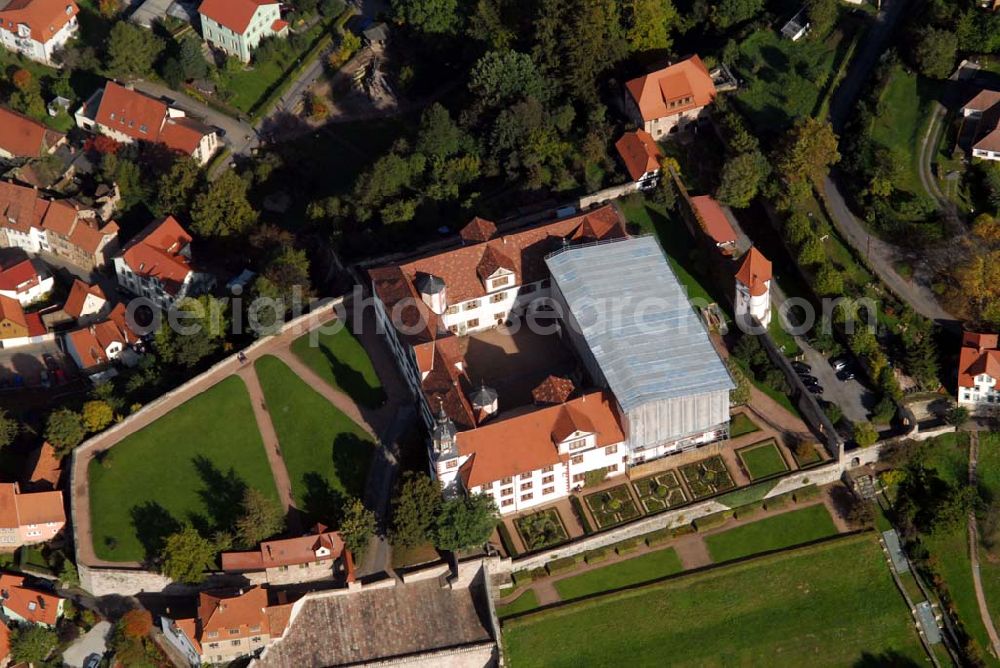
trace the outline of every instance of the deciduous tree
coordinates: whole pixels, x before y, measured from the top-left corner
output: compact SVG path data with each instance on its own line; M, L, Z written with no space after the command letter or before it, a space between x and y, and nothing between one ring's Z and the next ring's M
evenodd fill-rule
M135 25L127 21L119 21L114 23L108 38L106 66L111 75L124 78L148 76L152 71L154 64L164 47L164 42L151 31Z
M718 28L725 29L729 27L750 20L763 10L764 0L721 0L713 4L711 15L711 20Z
M281 505L273 499L264 495L260 490L249 486L244 493L241 508L241 514L236 523L235 530L237 545L244 548L251 548L268 538L281 533L285 527L285 512Z
M12 659L17 663L34 664L38 665L42 662L51 654L58 644L58 637L55 630L35 624L25 624L17 627L12 631L10 641Z
M191 526L187 525L180 531L169 536L166 540L161 558L161 572L172 580L187 584L198 584L204 580L206 571L210 570L215 567L216 551L216 546L209 540L203 537Z
M678 22L679 16L671 0L627 0L623 3L626 26L626 37L631 52L636 53L652 51L663 52L669 50L672 44L671 32Z
M79 444L85 436L86 432L80 414L66 408L62 408L54 411L50 414L46 424L45 437L55 448L61 456L66 454Z
M913 55L917 66L924 75L932 78L945 79L950 75L954 67L957 53L958 41L955 33L948 30L933 28L926 28L917 35Z
M92 433L100 431L107 427L114 419L114 410L107 402L99 400L92 400L84 403L82 409L82 419L84 427L86 431Z
M375 535L376 527L376 519L374 513L367 509L360 499L355 499L346 506L339 530L344 540L346 547L360 560L363 556L371 539Z
M200 168L194 160L186 156L177 159L171 166L169 170L160 176L157 182L155 207L157 215L163 216L184 214L190 209L194 195L201 183L201 173Z
M856 422L853 429L853 438L859 447L868 447L874 444L878 439L878 433L874 426L869 421Z
M10 415L5 409L0 409L0 448L3 448L11 444L20 432L20 424L18 420Z
M770 171L770 166L766 158L758 150L738 155L726 162L722 172L720 185L717 191L717 198L723 203L736 208L746 208L757 194L760 186Z
M396 496L393 500L392 540L393 544L402 547L413 547L431 540L433 527L441 502L441 489L426 473L405 472Z
M196 233L206 236L222 237L245 233L257 218L257 213L250 204L247 198L248 183L233 171L226 171L208 186L206 191L196 197L191 212L192 228Z
M492 498L481 494L453 498L443 502L434 528L434 543L439 549L454 551L480 545L486 542L498 522L497 508Z
M459 30L461 23L458 0L391 0L391 7L394 14L401 22L408 24L419 31L430 34L454 34Z

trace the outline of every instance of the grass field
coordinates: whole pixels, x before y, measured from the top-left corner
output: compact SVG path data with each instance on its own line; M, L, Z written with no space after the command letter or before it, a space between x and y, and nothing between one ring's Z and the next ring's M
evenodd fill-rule
M890 654L923 666L925 659L905 605L892 582L877 541L869 534L717 569L532 614L504 623L503 638L511 666L567 667L617 665L724 666L755 665L818 666L887 665Z
M679 557L673 548L667 548L615 563L555 582L555 588L563 600L570 600L646 582L675 574L683 570Z
M316 330L295 340L291 347L293 353L304 363L333 386L339 388L360 404L369 407L376 407L382 404L385 398L385 393L373 366L363 346L347 328L343 327L332 333Z
M788 547L835 535L837 530L824 504L818 504L798 510L787 512L744 525L705 537L705 543L713 560L717 563L737 559L764 552Z
M238 512L244 486L253 486L277 500L277 493L246 389L241 379L230 377L188 401L142 430L126 438L112 448L102 462L92 459L89 470L90 506L94 548L99 558L112 561L136 561L158 552L164 538L178 528L180 522L190 519L199 527L229 527Z
M1000 433L980 434L980 442L978 454L977 475L980 485L992 499L1000 496ZM980 549L980 563L982 579L987 601L995 626L1000 627L1000 564L995 556L990 555L985 549Z
M752 432L759 431L760 427L744 413L738 413L731 419L730 426L730 438L736 438Z
M774 440L770 440L738 450L737 453L752 480L758 480L787 471L788 467L779 449Z
M282 362L273 356L265 356L256 361L255 365L280 444L282 454L291 480L293 495L298 507L315 516L329 520L338 516L344 496L361 497L374 451L373 444L366 432L312 389Z
M533 590L527 590L520 595L507 605L498 605L496 609L497 616L501 619L517 614L536 609L539 605L536 594Z

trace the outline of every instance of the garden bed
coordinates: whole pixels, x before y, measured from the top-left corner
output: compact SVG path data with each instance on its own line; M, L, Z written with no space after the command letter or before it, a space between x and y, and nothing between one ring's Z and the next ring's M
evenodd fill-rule
M550 508L514 520L515 527L527 551L540 550L569 541L568 533L556 509Z
M641 514L628 491L627 485L624 484L585 496L585 501L599 529L611 527L639 517Z
M708 497L723 491L735 488L735 484L727 469L724 460L717 455L707 459L682 466L679 470L692 498L696 500Z
M636 493L646 513L655 513L685 504L689 499L675 470L669 470L662 473L647 477L633 482Z
M752 481L760 480L787 472L789 468L776 443L772 438L768 440L737 450L736 453Z
M749 433L757 432L761 429L753 420L743 413L738 413L731 418L730 425L730 438L734 439Z

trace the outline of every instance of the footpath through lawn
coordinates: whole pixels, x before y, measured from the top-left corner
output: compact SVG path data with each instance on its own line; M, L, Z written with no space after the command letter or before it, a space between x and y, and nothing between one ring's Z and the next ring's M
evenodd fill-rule
M321 328L300 337L293 342L290 349L298 358L332 386L339 389L363 406L374 408L382 404L385 399L385 393L375 370L363 346L347 328L343 327L332 333L323 332ZM331 326L328 322L323 328Z
M301 509L328 522L338 517L345 498L362 496L375 446L365 431L311 388L278 358L269 355L256 360L255 367L280 444L281 452L288 471L296 504Z
M165 537L179 528L181 522L191 520L198 528L230 530L246 485L257 488L277 501L278 496L246 388L242 380L235 376L226 379L188 401L143 429L119 442L102 457L91 460L89 468L90 510L94 550L98 558L111 561L138 561L157 554Z
M505 622L503 636L508 658L512 666L668 665L675 666L784 665L805 666L884 665L890 656L922 666L925 657L904 604L891 579L875 535L868 533L745 562L538 612Z

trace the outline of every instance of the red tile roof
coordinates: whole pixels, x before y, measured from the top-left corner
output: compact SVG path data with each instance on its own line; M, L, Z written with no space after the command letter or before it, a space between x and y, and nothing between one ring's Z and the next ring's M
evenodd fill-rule
M748 287L752 296L762 296L767 290L766 282L772 279L772 264L763 254L754 247L751 247L744 257L735 277L740 282Z
M18 24L25 24L30 27L32 39L45 44L74 17L79 13L79 9L74 0L11 0L0 12L0 25L16 34Z
M973 98L963 105L963 109L982 113L1000 103L1000 91L984 89L976 94Z
M11 653L10 634L9 629L5 623L0 622L0 663L6 662Z
M1000 380L1000 350L997 350L999 335L963 332L963 346L960 352L958 382L959 387L975 387L974 377L985 373L991 377Z
M626 132L616 143L616 148L633 181L638 181L647 173L658 171L661 167L660 162L663 156L662 152L650 134L641 129L631 132Z
M53 147L65 140L65 134L57 132L36 121L4 107L0 107L0 149L18 158L34 158L43 156Z
M0 181L0 226L10 228L26 234L34 227L39 224L46 208L44 201L39 199L35 189Z
M28 334L31 337L43 336L48 330L41 318L41 313L37 311L25 314L25 318L27 322Z
M272 32L279 33L289 26L289 23L285 21L280 19L276 19L272 24L271 28Z
M565 402L572 394L575 390L574 383L569 379L556 376L550 375L532 391L532 397L535 402L539 404L560 404Z
M703 230L719 245L736 243L737 235L719 203L709 195L691 197L692 207L696 217Z
M180 253L193 239L171 215L161 220L152 222L127 244L122 253L126 262L132 271L138 275L158 278L168 293L176 294L185 279L192 270L189 259Z
M463 241L475 243L488 241L497 233L497 227L493 222L479 217L475 217L465 226L459 232L460 236Z
M38 261L25 257L6 266L0 267L0 290L16 292L25 291L36 285L44 278L48 276L43 265L39 265Z
M39 623L55 626L58 620L60 597L44 591L29 588L24 585L25 577L4 573L0 577L0 598L2 598L2 605L30 623Z
M169 148L188 155L193 154L198 148L202 140L205 136L215 131L197 120L186 117L168 119L164 124L159 140Z
M53 490L57 488L61 477L62 469L60 460L56 455L54 447L47 440L42 446L33 452L26 463L30 465L26 477L32 490Z
M107 355L107 349L116 342L123 348L127 345L135 342L136 338L124 321L125 306L119 303L106 320L70 332L66 335L67 341L76 352L80 359L80 367L85 371L106 364L111 361Z
M16 483L0 483L0 528L9 529L22 527L30 524L65 523L66 519L61 492L57 491L25 493L21 493Z
M262 542L258 550L242 552L225 552L221 554L222 570L227 571L255 571L275 567L303 564L323 560L333 560L339 558L345 550L345 543L338 532L325 531L299 537ZM322 549L330 551L324 556L318 556L317 552Z
M265 0L204 0L198 8L199 13L208 17L220 24L241 35L245 32L258 8L258 7L278 3Z
M289 622L292 604L269 605L266 589L256 586L249 589L231 593L207 592L200 593L196 619L177 619L176 624L195 644L199 651L205 642L225 642L231 639L251 637L259 635L281 636Z
M153 142L159 141L160 131L168 112L167 104L137 91L129 89L113 81L107 81L95 118L96 122L135 139Z
M0 321L9 320L27 329L28 325L24 312L19 302L15 299L0 294Z
M89 254L96 254L108 238L118 235L119 226L114 221L110 221L102 227L98 228L95 220L94 222L80 217L68 238L71 243Z
M566 459L557 449L558 443L575 431L596 432L597 448L622 442L625 438L620 416L610 393L598 391L586 394L567 403L543 408L529 407L473 429L457 433L457 442L460 454L471 457L462 466L461 475L467 489L550 466Z
M106 302L107 298L99 285L90 285L79 279L74 279L71 289L63 307L63 311L75 319L79 319L83 315L82 311L88 296L93 296L99 298L102 302Z
M627 82L626 87L637 105L644 120L650 121L706 106L714 99L716 89L709 73L699 56L695 55L665 68Z

